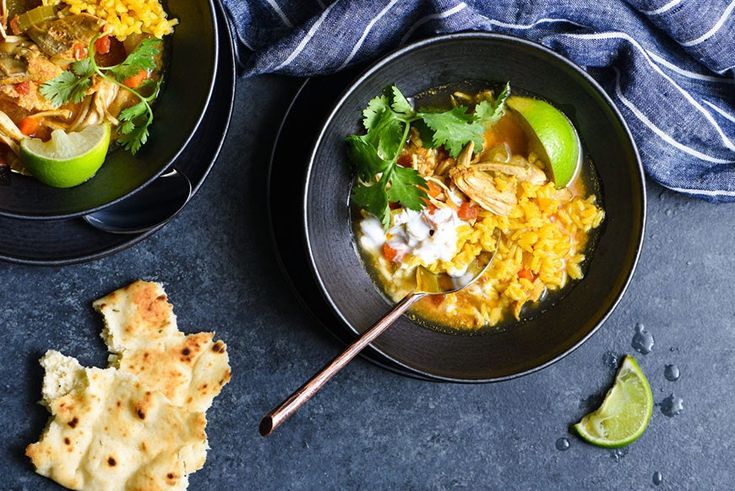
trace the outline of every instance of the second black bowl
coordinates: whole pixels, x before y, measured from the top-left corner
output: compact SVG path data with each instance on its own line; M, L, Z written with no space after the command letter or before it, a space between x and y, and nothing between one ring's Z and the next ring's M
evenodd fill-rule
M625 122L607 95L591 77L568 60L546 48L524 40L496 34L453 34L418 42L382 59L354 82L338 102L317 139L305 184L304 223L308 252L317 281L330 305L349 328L358 333L368 328L388 310L388 305L366 272L355 249L348 200L353 177L347 161L345 137L360 131L360 115L367 102L386 86L394 83L407 95L417 94L433 87L467 81L510 82L511 86L543 96L565 111L575 125L588 155L593 159L599 175L606 216L595 251L589 261L585 278L570 288L567 294L548 311L501 331L489 331L483 335L446 334L417 325L404 316L372 345L389 359L417 373L452 381L497 381L532 372L553 363L580 345L601 325L620 300L633 274L642 242L645 218L644 178L637 150Z
M155 117L148 142L135 156L122 150L110 151L104 164L95 176L84 184L68 189L60 189L49 187L30 177L12 174L10 185L0 187L0 215L30 219L53 219L77 216L111 204L133 193L161 174L176 158L188 143L198 126L211 95L218 58L217 24L212 0L169 0L166 4L170 17L179 19L174 34L166 38L165 85L155 104L154 111Z

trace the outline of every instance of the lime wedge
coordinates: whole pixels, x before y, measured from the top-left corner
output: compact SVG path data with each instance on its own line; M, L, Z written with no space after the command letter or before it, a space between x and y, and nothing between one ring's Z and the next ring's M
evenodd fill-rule
M558 188L566 187L575 177L582 163L582 153L581 144L577 133L571 122L563 113L547 102L537 99L517 96L513 96L507 99L507 105L518 115L529 138L529 149L534 152L549 165L554 182Z
M21 141L21 160L25 167L40 181L50 186L62 188L72 187L82 183L93 177L104 162L110 142L111 129L109 124L103 124L88 127L79 132L68 133L59 129L53 131L50 140L46 142L36 138L29 138Z
M645 431L651 418L654 404L651 388L646 378L635 359L631 356L626 356L616 376L615 384L608 392L601 406L595 411L584 416L580 422L573 426L576 431L583 439L592 444L603 447L614 448L625 446L637 440Z

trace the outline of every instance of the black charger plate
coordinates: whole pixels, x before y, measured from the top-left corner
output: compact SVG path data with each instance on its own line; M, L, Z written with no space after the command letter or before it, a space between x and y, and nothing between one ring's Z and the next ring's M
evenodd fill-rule
M17 263L44 265L62 265L94 260L127 248L149 236L166 224L140 234L122 235L109 234L93 228L80 218L66 220L44 221L15 219L0 216L0 259ZM193 185L192 196L199 189L218 156L228 129L234 101L235 81L234 49L225 16L219 3L215 1L219 33L220 56L212 97L198 130L173 165L188 176Z
M306 80L299 89L285 115L275 141L271 156L268 179L268 208L272 236L281 269L301 303L323 327L345 345L355 340L356 336L334 313L322 295L309 266L305 238L301 227L294 227L294 223L301 223L301 220L294 220L293 211L303 209L303 187L310 149L312 149L321 126L334 102L334 96L343 92L349 84L359 73L359 68L326 77L317 77ZM392 362L369 346L361 353L362 357L384 368L403 375L426 380L434 379L412 371ZM278 217L290 217L279 221Z

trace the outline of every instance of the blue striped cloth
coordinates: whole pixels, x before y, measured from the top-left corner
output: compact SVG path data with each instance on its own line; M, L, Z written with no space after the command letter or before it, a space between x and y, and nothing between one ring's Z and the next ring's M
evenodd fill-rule
M630 125L649 176L670 190L715 201L735 201L735 0L536 0L532 1L450 0L224 0L238 36L241 68L245 76L272 73L303 76L335 72L347 66L370 60L415 38L457 31L493 31L534 40L568 57L589 72L608 92Z

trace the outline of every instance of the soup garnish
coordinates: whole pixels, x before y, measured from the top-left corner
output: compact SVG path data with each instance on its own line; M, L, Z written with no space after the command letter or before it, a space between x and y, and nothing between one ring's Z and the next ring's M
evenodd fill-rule
M412 313L436 326L468 330L498 324L509 316L520 320L523 306L535 304L583 276L582 268L592 233L602 222L605 214L589 181L594 172L590 164L580 173L581 147L574 127L565 115L548 103L536 99L511 95L508 83L498 93L487 89L473 95L455 91L448 99L454 106L446 110L415 109L394 85L381 95L371 100L362 116L367 134L348 136L349 156L358 176L352 192L352 201L359 210L354 223L360 252L381 289L395 301L414 289L414 271L419 266L461 277L478 254L497 251L492 266L478 282L458 293L420 301ZM536 114L523 113L530 106Z

